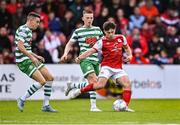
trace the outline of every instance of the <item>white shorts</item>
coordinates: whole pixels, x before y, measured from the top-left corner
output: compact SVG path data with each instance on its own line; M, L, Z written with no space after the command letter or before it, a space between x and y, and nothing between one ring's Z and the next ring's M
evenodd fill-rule
M120 69L112 68L107 66L103 66L103 68L102 66L98 77L104 77L108 79L111 77L113 80L117 80L116 79L121 77L124 76L128 76L128 75L124 70Z

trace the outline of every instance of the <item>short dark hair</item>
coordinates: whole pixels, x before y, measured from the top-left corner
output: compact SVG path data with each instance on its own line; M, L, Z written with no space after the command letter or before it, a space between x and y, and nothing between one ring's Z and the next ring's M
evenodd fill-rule
M116 28L116 24L112 22L107 21L107 23L106 21L103 25L103 30L108 31L110 29L115 29Z
M38 13L34 12L30 12L27 17L27 18L32 17L36 17L41 18L41 17Z
M83 9L83 14L93 14L93 11L90 9L85 9L84 11Z

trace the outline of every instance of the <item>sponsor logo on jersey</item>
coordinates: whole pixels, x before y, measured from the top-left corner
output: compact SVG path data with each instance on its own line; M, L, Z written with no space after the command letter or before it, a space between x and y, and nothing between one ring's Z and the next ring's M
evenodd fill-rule
M121 39L117 39L118 42L122 42L122 40Z

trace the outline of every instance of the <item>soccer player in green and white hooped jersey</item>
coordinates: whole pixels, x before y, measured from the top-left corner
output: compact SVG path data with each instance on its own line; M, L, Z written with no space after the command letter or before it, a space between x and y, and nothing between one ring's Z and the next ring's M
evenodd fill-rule
M93 15L93 11L89 10L84 10L82 19L84 23L84 25L74 31L70 39L65 48L65 50L63 56L61 57L61 61L66 61L67 59L68 54L70 50L70 49L75 42L78 42L80 49L80 54L91 48L96 42L99 39L103 36L103 33L99 27L93 26L92 25L93 19L94 19ZM93 83L97 81L97 76L99 73L99 66L98 53L94 53L94 54L81 61L80 66L85 78L88 80L88 83ZM96 105L96 93L95 91L91 91L90 94L90 98L91 106L90 111L101 111ZM83 83L67 83L67 88L65 92L65 93L67 96L71 89L76 88L82 88L88 84L85 82Z
M40 21L40 15L34 12L30 12L27 17L27 19L26 24L25 24L21 26L16 30L15 37L16 50L15 53L16 61L17 65L20 70L31 78L38 82L32 84L25 94L17 99L17 105L20 111L22 112L24 108L24 106L25 100L31 96L38 90L43 86L44 86L44 99L43 104L42 111L47 112L58 112L52 108L49 104L50 94L51 96L52 83L54 78L53 77L43 63L44 62L44 58L40 56L37 55L31 51L31 50L32 30L36 30L39 25Z

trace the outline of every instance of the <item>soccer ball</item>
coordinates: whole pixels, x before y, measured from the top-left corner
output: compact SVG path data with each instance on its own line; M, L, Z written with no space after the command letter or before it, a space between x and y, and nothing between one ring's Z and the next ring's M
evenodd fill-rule
M119 99L113 102L113 109L116 111L124 111L127 106L125 101L121 99Z

